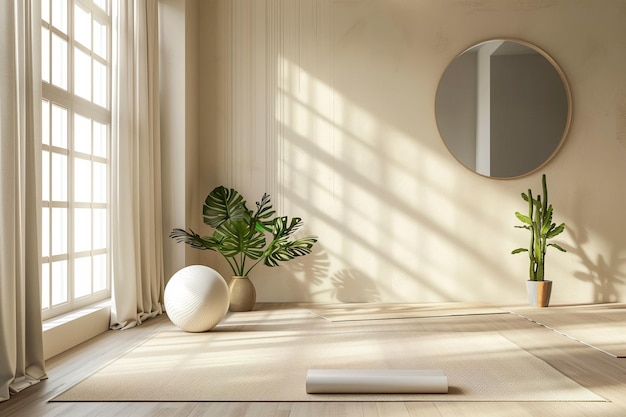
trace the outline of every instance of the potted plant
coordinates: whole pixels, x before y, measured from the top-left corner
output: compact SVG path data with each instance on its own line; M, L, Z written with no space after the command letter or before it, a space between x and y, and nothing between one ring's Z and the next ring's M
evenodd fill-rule
M541 195L534 196L529 188L527 193L521 193L522 199L528 203L528 214L523 214L515 211L515 215L523 224L514 227L530 230L530 240L528 248L518 248L512 251L512 254L527 252L529 257L529 279L527 283L529 301L532 307L548 307L551 291L552 281L544 279L546 250L551 246L563 252L567 251L556 243L548 243L548 241L562 233L566 226L563 222L557 226L553 221L553 207L548 201L548 193L545 173L542 177L543 199Z
M312 236L294 239L292 235L302 226L303 222L300 217L275 216L268 194L264 194L260 202L256 202L256 211L249 210L244 199L236 190L218 186L209 193L203 205L203 222L214 229L212 236L201 236L190 229L188 231L176 228L170 233L170 237L198 249L218 251L232 268L233 276L229 282L231 302L230 311L248 311L252 309L256 300L256 291L248 276L252 269L262 262L269 267L275 267L281 263L310 253L317 238Z

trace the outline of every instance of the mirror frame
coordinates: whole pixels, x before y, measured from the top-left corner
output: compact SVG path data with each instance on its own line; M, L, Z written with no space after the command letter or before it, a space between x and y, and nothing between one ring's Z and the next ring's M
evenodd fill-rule
M562 147L569 132L571 125L573 110L573 103L570 85L564 72L558 64L549 54L539 47L532 43L520 39L507 37L496 37L477 42L470 45L454 56L452 60L447 64L440 78L435 91L435 101L434 109L435 121L440 138L450 155L461 165L466 169L481 177L498 180L508 180L515 179L531 175L547 165L556 155ZM444 76L450 66L462 55L477 46L492 41L507 41L517 43L532 49L546 59L552 66L559 76L563 85L565 95L568 107L566 120L562 135L554 151L547 157L545 161L534 168L524 173L515 176L507 177L502 177L490 176L480 173L463 163L451 150L442 134L436 112L438 91Z

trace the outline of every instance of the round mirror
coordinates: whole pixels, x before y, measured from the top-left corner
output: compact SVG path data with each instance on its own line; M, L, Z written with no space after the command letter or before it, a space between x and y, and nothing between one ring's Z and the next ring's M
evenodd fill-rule
M517 40L499 39L483 42L468 49L455 58L444 72L437 90L435 106L436 121L443 141L454 157L473 172L492 178L513 178L525 175L537 170L549 161L556 153L565 139L571 120L571 95L565 76L554 60L536 46Z

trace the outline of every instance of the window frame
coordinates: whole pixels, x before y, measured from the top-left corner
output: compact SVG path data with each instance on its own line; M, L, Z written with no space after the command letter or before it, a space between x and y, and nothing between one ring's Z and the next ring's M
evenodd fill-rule
M49 132L48 144L42 142L42 170L47 167L48 173L42 172L42 188L47 187L48 200L42 200L42 217L47 210L47 222L42 222L42 249L46 244L49 252L41 257L42 318L48 319L109 298L111 294L110 188L112 121L112 39L113 31L112 0L100 0L108 10L104 11L92 0L67 0L66 17L66 33L52 24L52 0L42 0L42 4L49 1L49 7L42 7L42 14L46 9L51 13L46 20L42 15L42 50L45 50L43 43L47 41L48 62L42 62L42 112L49 111L47 116L42 114L42 124L47 122L48 126L43 128ZM88 53L91 60L91 101L74 94L75 73L74 50ZM81 208L91 209L90 250L75 252L75 225L74 211ZM65 89L53 84L53 59L52 42L53 36L58 36L67 42L65 63L67 75ZM75 164L77 160L89 161L91 177L89 202L78 202L75 198ZM66 200L53 200L52 190L53 174L52 155L63 155L66 159ZM66 208L66 221L65 252L60 254L52 254L53 225L52 208ZM91 50L75 40L74 10L76 6L90 12L91 20L90 26L92 43ZM68 133L66 147L52 146L52 112L53 104L67 110L66 128ZM75 148L75 114L91 119L91 153L78 152ZM88 294L76 297L74 265L77 259L91 257L91 273ZM66 260L65 291L65 301L53 303L52 263ZM105 107L93 103L94 93L93 63L94 59L106 68L106 90ZM104 248L94 248L94 209L104 209L106 221ZM94 163L106 165L105 176L104 202L94 202ZM93 20L106 26L106 57L102 57L93 50ZM94 122L106 126L106 147L105 156L94 154ZM94 291L94 256L105 255L105 287ZM48 29L48 39L43 39L44 29ZM43 160L47 153L49 159L46 166ZM47 80L43 73L48 68ZM44 105L45 101L49 103L47 111Z

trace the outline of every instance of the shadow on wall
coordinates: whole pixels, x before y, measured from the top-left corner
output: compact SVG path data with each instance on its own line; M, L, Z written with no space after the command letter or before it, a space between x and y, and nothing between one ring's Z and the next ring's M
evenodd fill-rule
M374 302L380 302L381 298L380 293L374 281L361 272L355 269L344 269L335 273L331 278L331 283L335 289L333 295L336 300L343 303Z
M578 280L591 284L593 288L593 300L598 303L615 302L619 301L619 292L617 287L626 283L626 275L619 272L621 264L626 264L626 258L620 258L618 252L615 247L612 248L607 261L602 254L597 255L596 261L592 260L590 255L586 253L583 247L589 240L588 233L584 228L580 228L578 232L574 231L571 226L568 226L568 231L575 245L574 247L563 245L568 252L578 257L584 269L573 273Z
M289 279L293 281L299 280L295 277L304 277L300 280L301 286L300 291L304 291L304 294L312 294L316 293L313 287L322 287L324 292L329 288L328 283L330 282L332 289L330 295L333 301L345 303L381 302L381 294L374 281L363 273L356 269L343 269L331 275L329 271L330 261L327 251L318 242L314 247L313 252L304 258L297 258L285 264L285 268L289 273Z
M380 104L387 97L393 102L412 102L406 86L386 78L383 86L369 87L364 98L360 93L364 90L350 80L340 83L347 91L340 90L322 74L307 71L306 67L283 56L278 58L281 80L271 101L276 103L275 133L269 134L268 150L276 164L278 201L283 201L288 211L304 213L332 260L331 277L324 290L298 294L307 299L318 299L322 295L335 300L340 297L351 301L368 301L372 299L399 301L451 300L463 297L484 298L484 290L463 279L467 263L481 268L477 273L503 277L507 272L502 263L475 243L474 223L460 228L473 219L492 215L472 195L458 190L458 181L446 168L460 169L438 140L421 131L415 123L413 112L398 112ZM356 295L348 295L347 287L362 298L355 300ZM292 294L301 288L289 288ZM492 230L494 237L501 236Z
M323 284L328 275L330 262L328 254L319 241L314 245L311 253L303 257L298 257L284 264L285 269L289 271L290 279L297 280L296 276L303 277L303 285L309 289L309 293L313 286L319 286Z

